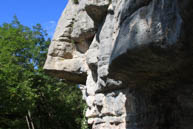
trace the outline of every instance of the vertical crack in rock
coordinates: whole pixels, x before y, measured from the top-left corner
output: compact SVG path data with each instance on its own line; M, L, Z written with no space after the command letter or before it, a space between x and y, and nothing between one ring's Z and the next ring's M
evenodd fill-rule
M48 51L47 59L44 68L47 72L55 76L80 85L83 94L83 98L86 102L88 106L86 113L88 119L88 123L92 126L92 129L193 129L193 72L193 44L192 46L193 20L193 2L190 0L183 1L179 0L79 0L79 4L73 4L72 0L70 0L60 19Z

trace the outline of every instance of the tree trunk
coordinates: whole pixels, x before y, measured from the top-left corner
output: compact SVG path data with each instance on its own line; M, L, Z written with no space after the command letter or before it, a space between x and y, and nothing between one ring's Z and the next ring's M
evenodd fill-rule
M28 116L26 116L26 120L28 128L29 129L31 129L30 126L28 118Z
M26 119L28 126L29 129L35 129L34 126L31 116L31 114L29 110L28 111L28 115L27 113Z

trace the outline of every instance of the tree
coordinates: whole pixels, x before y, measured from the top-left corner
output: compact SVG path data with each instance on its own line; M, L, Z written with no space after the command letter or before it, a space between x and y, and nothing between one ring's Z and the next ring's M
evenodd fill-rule
M33 127L39 129L64 129L77 129L81 127L82 112L84 107L84 103L81 99L81 94L77 86L73 85L66 84L63 80L47 76L44 72L42 68L45 61L48 46L50 43L50 39L46 37L47 35L46 31L42 29L41 25L39 24L31 28L25 26L20 23L16 16L11 23L5 23L0 26L0 129L22 129L31 128Z

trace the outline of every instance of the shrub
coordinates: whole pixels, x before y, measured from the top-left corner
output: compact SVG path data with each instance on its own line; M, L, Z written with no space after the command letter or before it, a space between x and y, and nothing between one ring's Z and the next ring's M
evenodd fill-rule
M79 1L77 0L73 0L74 5L75 4L79 4Z

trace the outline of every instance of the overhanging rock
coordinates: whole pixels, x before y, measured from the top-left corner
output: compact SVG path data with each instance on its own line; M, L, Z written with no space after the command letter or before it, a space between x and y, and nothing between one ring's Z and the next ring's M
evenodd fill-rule
M79 4L75 4L70 0L60 19L50 46L44 69L50 73L71 82L86 85L82 88L88 107L86 114L89 123L93 129L193 129L193 72L193 46L192 42L193 24L193 2L190 0L183 1L179 0L79 0Z

